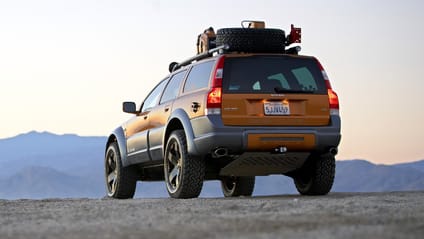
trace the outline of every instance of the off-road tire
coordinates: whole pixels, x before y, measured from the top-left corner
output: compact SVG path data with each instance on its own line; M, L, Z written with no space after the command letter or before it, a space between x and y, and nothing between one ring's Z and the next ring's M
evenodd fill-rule
M120 199L124 199L133 198L136 188L138 173L134 166L123 167L119 150L117 142L112 142L108 147L105 156L105 170L106 188L108 197Z
M164 169L165 181L168 193L173 198L194 198L198 197L202 189L205 175L205 163L204 159L189 155L187 149L187 143L184 131L182 130L176 130L171 133L165 148L164 163Z
M254 190L255 181L255 177L253 176L245 176L243 177L222 177L221 180L221 188L223 193L225 197L230 197L247 196L251 196Z
M310 158L301 169L296 172L293 176L294 182L297 189L300 194L305 195L325 195L329 193L332 187L334 181L336 164L335 163L335 157L330 154L323 154L314 158Z
M218 30L216 36L216 45L219 46L226 44L230 47L228 51L244 52L253 53L284 53L285 45L285 32L280 29L266 29L244 28L223 28Z

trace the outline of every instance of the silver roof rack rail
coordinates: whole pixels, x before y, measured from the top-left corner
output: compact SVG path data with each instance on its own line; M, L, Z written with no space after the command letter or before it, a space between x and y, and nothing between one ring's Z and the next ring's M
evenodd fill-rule
M175 62L170 63L169 67L169 71L171 72L175 71L184 66L191 64L192 62L201 60L209 57L212 56L213 53L222 53L230 48L227 44L226 44L215 48L211 49L206 52L199 54L188 59L184 61L179 63Z

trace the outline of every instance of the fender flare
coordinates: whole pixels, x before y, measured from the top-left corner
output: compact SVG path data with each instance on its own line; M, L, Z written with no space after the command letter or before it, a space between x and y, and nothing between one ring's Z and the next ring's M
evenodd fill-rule
M116 142L117 142L121 158L122 165L125 167L129 165L129 163L127 159L127 153L126 140L124 130L122 127L118 127L113 131L109 137L106 145L106 149L105 153L106 155L107 148L111 142L115 141Z
M163 135L163 141L164 145L163 152L165 152L166 139L170 133L169 131L172 130L172 126L171 122L178 120L181 124L185 133L186 138L187 142L187 150L189 154L193 155L197 155L199 154L196 146L194 143L194 137L195 139L194 133L189 116L188 115L183 109L176 109L170 116L167 123L165 132Z

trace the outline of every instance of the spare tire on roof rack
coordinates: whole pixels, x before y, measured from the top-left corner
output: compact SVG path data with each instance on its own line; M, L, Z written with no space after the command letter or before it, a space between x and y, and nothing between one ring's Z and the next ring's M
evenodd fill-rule
M284 53L286 39L284 31L280 29L276 29L264 28L265 29L257 28L223 28L217 30L216 37L216 45L219 46L227 44L231 48L227 51L247 52L252 53Z

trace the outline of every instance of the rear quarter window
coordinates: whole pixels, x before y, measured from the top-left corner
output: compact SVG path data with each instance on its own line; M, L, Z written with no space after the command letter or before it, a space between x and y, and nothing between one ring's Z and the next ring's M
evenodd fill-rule
M314 58L304 58L289 56L254 56L252 57L228 58L225 61L224 70L223 91L226 93L272 93L303 93L326 94L326 86L320 70Z
M181 83L183 80L186 73L186 71L183 71L178 73L173 76L168 84L165 89L162 96L160 103L166 102L174 99L177 97L179 92Z
M210 77L213 65L214 65L215 61L208 61L198 64L194 65L189 73L184 87L183 92L189 92L208 87Z

